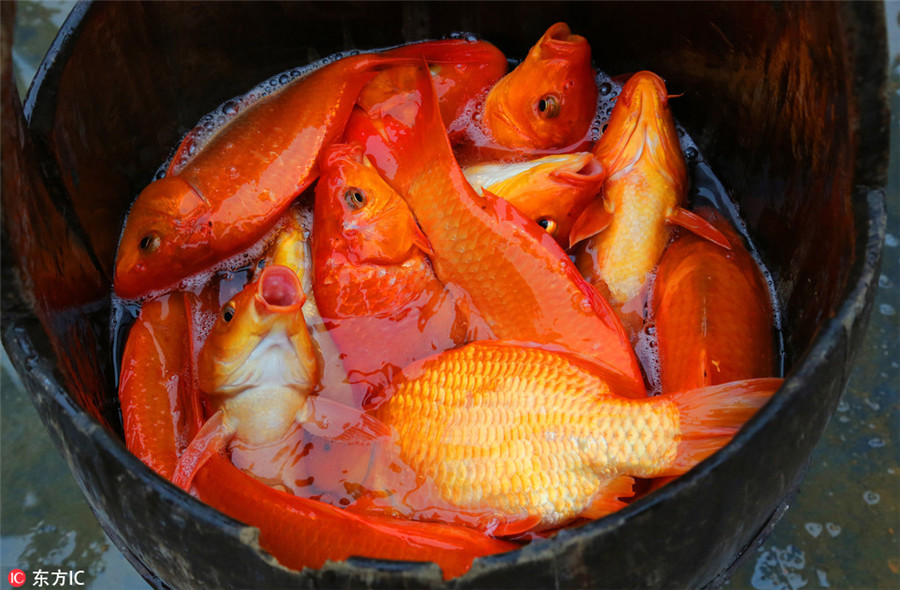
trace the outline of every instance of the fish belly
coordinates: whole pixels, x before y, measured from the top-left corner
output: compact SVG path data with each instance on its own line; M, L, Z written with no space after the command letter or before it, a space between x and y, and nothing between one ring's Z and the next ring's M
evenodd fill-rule
M622 305L638 295L659 261L670 235L670 231L666 224L667 215L679 204L678 194L661 177L645 166L637 166L624 175L606 182L607 198L612 200L614 209L613 218L608 228L596 236L589 247L594 252L587 255L592 258L587 271L594 283L601 281L607 286L615 304ZM578 261L580 269L585 266L584 261Z

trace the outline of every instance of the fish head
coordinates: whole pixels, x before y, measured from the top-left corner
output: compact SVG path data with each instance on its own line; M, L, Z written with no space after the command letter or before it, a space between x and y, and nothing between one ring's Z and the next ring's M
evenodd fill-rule
M189 183L176 175L154 181L141 192L130 210L119 244L115 268L114 287L116 294L125 299L138 298L152 291L164 289L171 286L174 282L199 270L191 267L192 260L190 246L198 233L209 232L210 228L202 223L209 208L208 204Z
M295 272L286 266L271 265L265 267L256 280L250 283L223 307L201 350L198 360L198 377L200 389L214 400L232 398L247 390L262 387L294 389L303 395L308 395L317 383L319 374L319 360L301 309L306 300L300 281Z
M408 259L416 249L430 252L430 246L403 198L384 180L357 144L333 144L323 152L320 164L321 174L316 190L315 215L316 223L325 222L323 229L333 241L334 250L342 251L352 264L368 263L399 264Z
M664 81L653 72L643 71L634 74L624 83L604 132L593 148L594 155L609 171L611 175L629 167L642 157L651 158L658 171L683 184L686 180L686 170L674 121L668 103L669 95Z
M570 154L556 154L518 163L501 163L481 164L467 168L463 171L473 187L481 188L508 201L555 239L564 249L568 247L569 232L575 220L587 204L601 192L606 174L590 152L575 152Z
M549 28L520 64L496 84L489 92L484 104L483 123L494 142L502 146L512 148L555 149L573 145L585 139L596 113L598 89L591 61L590 47L586 39L579 35L572 35L566 23L557 23Z

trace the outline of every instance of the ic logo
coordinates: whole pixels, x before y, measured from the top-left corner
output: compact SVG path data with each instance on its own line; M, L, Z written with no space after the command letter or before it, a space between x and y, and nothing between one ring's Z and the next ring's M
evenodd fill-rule
M8 576L8 580L10 584L14 587L20 587L24 585L26 581L26 575L24 571L20 569L14 569L9 572Z

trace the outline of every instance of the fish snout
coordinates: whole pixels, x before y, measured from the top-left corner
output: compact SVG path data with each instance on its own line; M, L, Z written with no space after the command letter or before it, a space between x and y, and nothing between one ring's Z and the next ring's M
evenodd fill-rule
M288 312L300 309L306 300L300 281L295 272L286 266L278 265L273 265L265 268L259 280L257 291L257 300L264 305L267 310L277 312Z

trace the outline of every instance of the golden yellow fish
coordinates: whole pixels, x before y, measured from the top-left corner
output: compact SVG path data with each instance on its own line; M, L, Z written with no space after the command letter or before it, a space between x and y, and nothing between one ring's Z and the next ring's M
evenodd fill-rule
M598 195L605 179L602 169L590 152L574 152L576 153L551 155L524 162L479 164L465 168L463 172L469 182L479 194L485 190L508 201L527 217L533 220L557 241L564 249L569 247L569 235L571 228L585 206Z
M499 536L558 527L578 517L596 518L611 513L623 505L620 499L632 496L632 477L647 478L682 474L727 443L779 386L781 379L757 379L640 399L625 397L631 381L578 355L485 340L411 364L394 382L393 396L377 410L377 418L393 428L400 458L425 482L412 492L391 485L390 474L381 473L380 488L393 491L395 511L408 516L430 518L435 506L469 516L475 526Z

